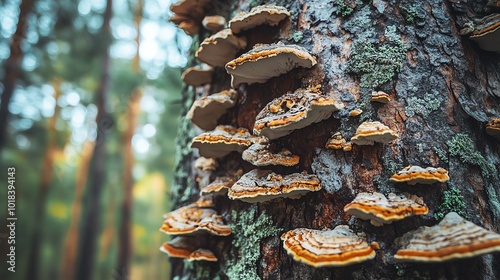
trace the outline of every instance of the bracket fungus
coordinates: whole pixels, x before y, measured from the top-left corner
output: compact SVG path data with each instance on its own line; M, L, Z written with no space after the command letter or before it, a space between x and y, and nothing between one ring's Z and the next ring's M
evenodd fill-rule
M219 66L223 67L227 63L232 59L236 57L236 55L240 50L245 48L247 44L246 38L242 37L242 38L233 35L230 29L224 29L203 40L195 54L196 58L205 63L214 67Z
M188 15L180 14L174 14L168 19L173 23L179 28L183 30L187 35L192 36L193 36L199 32L199 23Z
M273 152L270 148L269 144L258 143L254 143L247 149L242 153L242 159L246 161L251 163L256 166L265 166L274 165L289 166L293 166L299 163L300 158L298 155L294 155L288 150L284 148L277 152Z
M380 248L376 242L368 244L363 233L358 234L353 232L348 226L340 225L331 230L318 230L303 228L295 229L282 234L283 246L289 254L293 256L294 260L305 263L314 267L335 266L337 267L350 265L372 259L376 256L375 249Z
M436 168L432 167L423 168L419 166L413 165L409 165L403 169L392 176L389 180L395 182L406 182L410 185L414 185L418 183L423 184L432 184L436 182L445 182L449 180L448 171L440 167Z
M170 5L170 10L175 14L169 19L180 28L184 30L188 35L192 36L198 33L201 19L205 13L206 7L214 0L181 0Z
M259 44L254 46L252 50L228 62L225 66L227 73L231 75L231 85L234 88L243 83L253 84L254 83L263 83L274 77L287 73L293 69L299 67L310 68L317 64L316 59L312 56L302 47L295 45L286 45L279 43L277 44Z
M254 134L259 135L263 135L271 139L279 138L289 134L294 130L302 128L330 117L332 113L342 108L342 104L331 98L321 94L320 90L316 88L310 88L308 89L299 89L292 93L290 92L285 94L280 97L276 98L266 105L256 117L256 119L253 130Z
M207 208L201 208L194 205L187 205L164 215L165 219L161 228L160 231L170 235L192 235L209 234L221 236L226 236L231 234L231 228L223 223L222 217L216 213L215 209Z
M232 89L228 90L224 90L220 92L211 95L205 96L195 101L192 105L186 116L186 118L191 120L197 126L204 130L210 130L214 129L217 125L217 121L219 117L223 115L228 109L234 106L238 95L236 91Z
M201 248L197 248L196 242L194 242L193 238L185 237L176 237L170 241L163 243L159 250L174 258L181 258L185 259L189 261L203 261L216 262L217 258L211 250Z
M400 262L441 262L449 260L467 258L481 255L493 252L500 252L500 234L487 230L464 219L454 212L449 212L439 224L431 227L421 227L414 231L408 232L399 239L399 243L402 244L402 248L395 254L394 259Z
M357 129L355 135L351 138L351 142L357 145L372 145L376 142L383 143L388 143L392 141L398 137L398 134L385 125L377 121L372 122L363 122Z
M390 96L386 93L382 91L373 91L371 94L371 98L369 99L373 102L376 102L385 104L391 101L391 100Z
M424 203L421 197L414 195L405 194L401 195L390 193L387 199L382 193L368 193L364 192L358 194L355 199L344 207L344 212L365 220L370 220L372 225L381 226L384 224L389 224L395 221L400 220L413 215L423 215L427 214L429 209Z
M212 158L199 157L199 158L194 161L194 164L195 168L196 168L203 171L214 171L218 168L218 164L216 160Z
M199 67L191 67L186 70L182 73L181 78L184 83L188 85L195 86L200 86L204 84L212 82L213 68L207 64L203 64Z
M233 151L242 152L249 146L252 144L252 135L244 128L237 128L227 125L219 125L214 130L203 133L193 138L191 145L191 148L198 148L200 156L206 157L217 158L223 157Z
M343 137L340 132L335 132L330 138L325 145L325 148L328 149L342 149L344 148L346 144L346 140Z
M489 51L500 52L500 14L492 14L485 17L478 21L475 25L472 32L470 32L470 39L478 43L481 49Z
M493 136L499 136L500 138L500 117L496 117L498 118L490 118L486 126L486 133Z
M205 16L202 21L202 24L204 28L212 32L217 32L223 29L226 23L226 19L222 16L218 15L213 15L215 16Z
M229 188L236 182L237 178L238 177L232 176L221 176L219 177L218 177L212 182L200 190L200 194L201 196L209 194L218 195L226 195L228 191Z
M319 180L315 175L300 173L296 173L285 175L280 175L268 170L261 170L255 169L243 175L229 190L228 195L230 199L238 199L250 203L266 201L281 197L292 198L294 199L299 198L308 192L321 190L321 184Z
M236 14L233 19L229 20L229 27L235 34L245 30L251 29L259 25L266 24L272 26L278 25L281 21L290 16L290 14L286 8L281 6L271 5L260 5L262 6L257 6L251 9L250 12L244 12Z
M363 111L361 109L357 108L355 109L354 109L349 112L349 116L354 117L359 116Z

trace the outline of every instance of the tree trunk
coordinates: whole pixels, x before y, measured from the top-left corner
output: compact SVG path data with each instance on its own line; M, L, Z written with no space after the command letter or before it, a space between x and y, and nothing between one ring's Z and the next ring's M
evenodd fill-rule
M261 84L240 86L237 106L219 120L221 124L230 124L252 130L256 115L272 99L299 88L320 85L322 92L342 102L345 108L331 117L273 141L275 145L286 148L301 157L299 166L287 168L269 168L281 173L300 172L304 170L319 177L324 189L296 199L277 199L267 203L250 204L222 197L216 199L217 210L233 228L233 238L209 238L207 245L218 256L218 265L188 264L174 260L173 276L217 275L234 279L245 278L235 273L241 266L266 279L500 279L500 255L494 254L440 264L397 264L392 257L399 248L394 239L423 225L430 226L440 221L434 217L452 210L459 211L471 222L500 233L500 152L498 140L485 133L485 123L491 116L500 116L500 54L482 50L473 42L458 34L467 21L485 16L484 8L487 1L441 1L437 0L415 1L328 1L324 0L302 1L283 0L275 3L286 7L291 13L290 22L282 22L278 28L258 27L243 33L248 40L247 52L254 44L282 41L303 46L316 56L318 64L310 69L297 69ZM381 246L374 260L341 268L316 268L294 261L283 248L279 237L283 232L300 227L316 229L333 228L338 225L348 225L357 232L365 232L369 241L377 241ZM359 192L376 192L386 194L408 192L422 197L430 210L428 215L412 217L379 228L345 213L343 209ZM324 149L325 143L334 132L340 131L345 139L350 139L359 125L367 120L380 121L398 133L399 137L390 143L367 146L354 145L351 152ZM411 186L388 182L391 175L409 164L446 168L451 178L447 183ZM185 204L182 193L192 202L197 198L198 188L194 172L189 167L194 157L187 151L189 140L178 141L180 154L177 164L174 205ZM234 244L241 244L239 226L259 224L260 216L270 216L276 226L263 226L253 234L266 237L259 240L259 260L252 265L243 262L250 247L236 249ZM220 78L214 80L209 88L197 88L201 96L230 88L229 77L223 69L215 69ZM241 155L233 153L220 160L218 172L241 167L246 172L254 168L241 160ZM214 10L230 19L236 12L249 10L255 1L239 1L229 10L219 1L213 1ZM447 207L445 201L451 197L443 192L457 189L466 207ZM383 105L369 102L372 90L380 90L389 94L393 101ZM179 139L189 139L193 132L186 123L180 130ZM350 118L349 111L362 108L363 114ZM277 228L280 233L267 237L266 232ZM191 100L190 91L184 90L184 100Z
M21 71L21 64L24 55L21 46L26 36L27 20L27 16L33 6L34 0L23 0L20 5L20 11L18 23L14 34L11 39L10 48L10 53L9 58L5 61L4 66L5 75L2 82L3 84L3 91L1 96L0 111L0 155L4 145L7 131L9 112L8 106L13 95L16 83Z
M96 94L96 104L98 109L98 113L96 118L97 126L97 137L94 148L89 176L90 182L84 204L88 209L86 213L83 213L81 239L79 245L79 253L78 262L75 279L82 280L87 280L92 278L96 248L96 242L99 232L99 223L101 215L101 197L102 189L105 183L105 166L106 150L105 152L106 137L105 133L111 129L113 122L107 108L107 96L109 80L110 59L108 50L111 40L110 21L112 14L112 0L107 0L106 8L103 17L103 23L101 33L104 44L102 52L102 66L101 71L100 84Z

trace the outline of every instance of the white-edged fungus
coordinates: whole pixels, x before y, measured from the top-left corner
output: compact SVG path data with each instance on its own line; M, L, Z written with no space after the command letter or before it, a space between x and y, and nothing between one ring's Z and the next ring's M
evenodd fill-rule
M355 135L351 139L351 143L358 145L372 145L376 142L383 143L388 143L392 141L398 137L398 134L385 125L377 121L372 122L363 122L357 129Z
M204 130L210 130L214 129L217 125L217 120L230 108L234 106L238 95L236 91L232 89L228 90L224 90L220 92L211 95L205 96L195 101L192 105L186 116L186 118L191 120L193 124L194 124Z
M239 13L233 17L229 22L229 28L236 34L242 31L246 30L251 29L259 25L266 24L272 26L278 25L281 21L290 16L290 14L286 8L281 6L271 5L260 5L262 6L257 6L251 9L250 12L245 12Z
M196 58L205 63L214 67L219 66L223 67L227 63L231 60L235 58L237 53L247 45L246 38L233 35L230 29L224 29L203 40L195 54Z
M431 167L423 168L419 166L413 165L409 165L403 169L392 176L389 180L395 182L405 182L410 185L421 184L432 184L438 182L445 182L449 180L448 171L445 169L439 167L437 168Z

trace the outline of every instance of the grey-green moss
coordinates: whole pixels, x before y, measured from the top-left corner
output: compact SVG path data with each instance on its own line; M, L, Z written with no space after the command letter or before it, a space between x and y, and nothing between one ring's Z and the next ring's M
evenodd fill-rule
M303 37L303 32L301 31L297 31L293 32L290 36L290 40L292 40L296 43L300 41Z
M231 220L229 224L232 230L234 238L232 244L231 258L226 264L224 270L229 279L246 279L244 280L260 279L257 273L257 262L261 254L260 247L260 241L265 238L277 235L282 229L276 227L271 217L264 212L256 218L257 212L255 207L251 207L246 210L238 212L233 210L231 213Z
M360 75L360 85L364 88L374 89L378 86L390 81L395 74L400 71L406 56L406 50L395 26L387 26L385 33L385 41L378 46L366 40L355 41L353 49L351 52L351 58L349 62L349 71Z
M436 211L434 214L434 219L441 220L447 213L451 212L455 212L464 218L467 215L465 211L466 207L464 200L464 198L459 189L455 187L451 187L451 188L443 192L443 198L442 203L438 206Z
M335 12L337 16L340 16L345 17L350 15L354 12L354 8L351 7L344 2L344 0L337 0L333 3L336 7L337 8Z
M449 149L449 154L452 156L458 156L463 163L470 164L478 166L481 170L483 178L487 179L491 179L495 177L497 171L495 165L487 161L483 155L478 151L476 149L472 140L467 134L459 133L446 142Z
M414 22L416 18L421 18L423 17L419 12L420 5L416 4L409 4L401 6L401 9L405 18L408 23L412 23Z
M417 114L425 118L432 112L438 109L441 103L441 102L428 93L425 93L423 98L415 97L407 98L406 102L407 104L405 109L405 113L407 117L412 117Z
M446 163L448 163L449 160L447 155L445 151L438 147L435 147L434 145L433 149L436 154L440 160Z

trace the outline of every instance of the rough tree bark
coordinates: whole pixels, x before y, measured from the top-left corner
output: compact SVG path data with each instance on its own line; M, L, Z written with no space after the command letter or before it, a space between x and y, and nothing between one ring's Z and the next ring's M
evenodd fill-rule
M485 133L485 123L489 117L500 115L500 55L482 50L473 42L458 34L466 22L486 15L484 8L487 1L428 0L424 1L375 1L282 0L274 3L287 7L292 14L291 21L280 24L277 28L259 27L244 33L248 40L247 50L257 43L271 43L279 40L304 46L318 58L318 65L311 69L297 69L261 84L240 87L237 106L219 120L220 124L230 124L252 129L256 114L272 99L297 88L320 84L323 92L344 102L345 108L328 119L292 133L275 141L276 145L285 147L301 157L300 165L290 168L272 168L283 173L306 171L317 174L323 185L323 190L309 194L297 200L281 199L254 205L219 197L216 202L218 211L230 225L238 225L238 216L251 210L271 217L281 232L300 227L319 229L346 224L356 231L364 231L369 241L377 241L381 246L374 260L342 268L315 268L295 262L284 250L278 234L260 240L260 256L254 268L262 279L500 279L500 255L496 254L433 265L394 263L393 255L399 249L395 242L396 238L423 225L430 226L439 222L433 214L451 210L443 206L443 200L463 197L465 207L461 209L471 222L500 233L500 183L499 171L500 155L499 142ZM359 191L390 193L410 192L422 197L431 211L428 215L409 218L378 228L344 213L343 208ZM334 132L341 131L346 139L350 138L363 120L379 120L399 133L399 138L388 145L354 146L352 152L325 150L323 145ZM178 260L173 261L173 275L183 278L204 275L227 277L228 265L238 265L246 250L235 251L230 238L210 238L206 244L219 258L218 265L189 265ZM189 149L189 140L194 133L184 118L180 131L176 184L173 193L174 202L179 206L197 198L196 175L190 165L195 156ZM447 183L416 187L389 183L389 176L409 164L442 167L448 170L451 178ZM188 108L194 98L230 88L229 77L223 69L216 69L213 83L207 87L184 91L184 107ZM245 11L266 1L238 1L227 11L219 1L214 1L211 13L217 12L230 19L235 12ZM218 172L239 167L247 171L255 167L241 161L240 154L233 153L221 160ZM390 93L392 101L384 105L370 104L367 97L373 89ZM452 188L460 190L459 196L445 198L443 192ZM348 111L360 107L365 112L357 117L348 117ZM394 55L403 51L401 68ZM374 60L374 65L363 64L362 58ZM249 226L258 219L253 216Z

